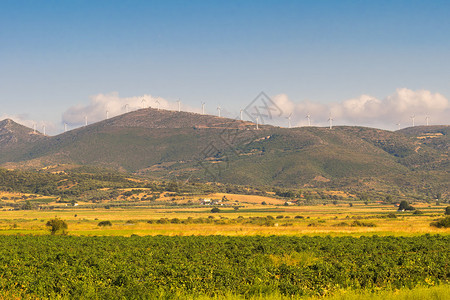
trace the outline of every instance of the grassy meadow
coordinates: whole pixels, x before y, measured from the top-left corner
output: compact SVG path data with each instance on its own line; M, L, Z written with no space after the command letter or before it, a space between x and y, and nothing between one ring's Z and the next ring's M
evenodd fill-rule
M100 236L163 235L228 235L232 236L247 235L314 235L349 236L379 235L410 236L426 234L449 234L449 229L440 229L430 226L431 222L443 216L445 205L421 203L415 204L416 212L397 212L396 206L377 203L354 202L351 204L344 202L333 204L307 206L288 205L281 199L260 196L227 194L220 193L200 196L188 199L184 198L176 199L178 204L189 201L196 203L201 199L219 199L225 197L232 206L217 206L220 212L211 213L213 206L207 205L179 206L170 207L170 200L159 198L161 205L147 206L142 201L128 207L115 207L95 206L81 203L76 207L60 204L51 210L0 210L0 234L49 234L45 225L48 220L56 217L68 222L68 231L70 235ZM100 221L110 221L112 226L97 226Z

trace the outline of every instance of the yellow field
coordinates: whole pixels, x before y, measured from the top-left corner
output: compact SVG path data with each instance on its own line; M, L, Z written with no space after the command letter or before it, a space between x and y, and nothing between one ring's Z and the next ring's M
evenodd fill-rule
M217 213L211 213L211 206L204 206L192 208L137 208L123 209L113 208L109 209L99 208L93 209L70 207L51 210L34 210L0 211L0 234L49 234L45 225L49 219L57 217L67 221L70 235L115 235L128 236L133 234L142 235L299 235L350 235L354 236L369 235L419 235L428 233L433 234L450 234L450 229L438 229L429 225L433 220L442 217L445 206L415 205L417 209L423 210L424 215L414 215L410 212L396 213L398 218L386 218L387 214L396 212L395 207L388 205L372 204L366 205L357 203L350 207L346 205L284 206L279 199L265 197L225 194L213 194L208 197L221 198L225 196L230 200L239 201L241 205L238 211L230 207L220 207L221 211ZM189 217L195 219L201 218L205 220L212 217L215 222L200 224L174 224L169 221L176 218L183 222ZM267 226L242 222L251 218L272 216L272 224ZM158 220L162 218L170 219L166 224L148 224L147 220ZM110 220L114 226L104 228L96 225L101 221ZM374 227L358 226L350 226L356 221L366 223ZM270 205L260 205L263 200Z
M262 202L266 202L268 204L279 205L283 205L285 201L280 199L261 196L253 195L230 194L221 193L216 193L208 195L209 198L220 199L225 196L230 202L234 202L236 201L240 203L241 204L252 204L252 205L256 204L258 205L262 203Z

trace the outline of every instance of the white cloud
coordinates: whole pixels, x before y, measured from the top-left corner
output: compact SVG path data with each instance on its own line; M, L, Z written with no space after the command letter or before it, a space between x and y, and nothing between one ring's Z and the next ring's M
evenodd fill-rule
M397 129L397 122L403 127L411 126L411 116L415 114L415 125L425 125L425 117L430 116L430 124L449 124L450 108L450 101L442 95L425 90L414 91L406 88L399 88L393 94L381 99L364 94L354 98L337 102L321 103L306 100L299 102L293 101L285 94L281 94L271 97L277 106L283 111L283 117L273 119L270 123L281 126L287 126L286 116L292 113L291 119L293 126L305 126L308 122L305 115L310 114L312 126L327 126L327 121L331 113L334 119L333 124L338 125L346 125L367 126L388 129ZM83 125L87 116L89 124L106 119L106 110L110 118L125 113L127 105L129 111L140 109L143 105L142 101L145 100L145 105L156 108L158 100L161 109L178 110L177 100L170 101L164 98L147 95L131 97L120 97L118 93L98 94L90 97L90 102L86 105L73 106L63 113L62 121L72 127ZM182 102L182 111L202 112L200 106L194 109ZM235 117L229 107L222 106L222 116ZM211 114L217 115L215 108ZM28 126L33 123L27 122Z
M425 90L419 90L415 91L404 88L396 90L393 94L388 96L383 99L378 99L369 95L362 95L356 98L349 99L339 102L332 102L327 104L315 103L308 101L296 102L289 100L287 96L283 94L279 95L273 97L274 102L282 109L285 115L292 113L293 124L297 124L297 126L303 126L307 124L306 115L310 114L313 125L325 126L331 113L334 119L334 124L345 125L371 126L386 129L396 129L399 122L404 127L411 126L412 121L411 116L415 115L415 125L422 125L426 123L425 118L429 116L430 124L449 124L450 118L450 103L448 99L439 93L435 93Z
M108 110L108 116L112 117L131 111L143 108L144 107L150 107L171 110L178 110L178 105L177 101L170 101L164 98L147 95L121 98L117 92L106 94L98 94L90 97L90 102L86 105L81 105L73 106L63 113L62 117L62 121L72 126L77 126L85 123L85 117L87 117L89 123L100 121L105 119ZM184 111L191 111L200 112L196 110L182 103L180 108Z

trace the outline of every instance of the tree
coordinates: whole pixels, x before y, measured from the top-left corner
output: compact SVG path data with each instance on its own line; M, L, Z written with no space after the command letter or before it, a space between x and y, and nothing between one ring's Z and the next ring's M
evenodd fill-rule
M450 206L447 206L445 210L445 215L450 215Z
M67 233L68 226L66 222L65 221L58 218L56 218L49 220L46 224L46 226L50 228L50 231L52 235L60 234L62 235L66 235Z
M215 207L211 209L211 212L214 213L219 213L220 211L220 209L216 207Z
M411 206L408 202L409 201L404 200L402 201L401 201L398 209L399 211L408 210L415 210L415 208Z
M26 201L26 202L22 207L23 210L31 210L32 208L32 206L29 200Z

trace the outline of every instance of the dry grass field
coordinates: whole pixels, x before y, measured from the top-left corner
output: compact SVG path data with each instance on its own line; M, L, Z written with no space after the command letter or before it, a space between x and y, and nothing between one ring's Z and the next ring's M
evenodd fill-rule
M375 203L364 204L356 201L351 207L346 203L309 206L284 205L284 200L273 198L250 195L224 194L212 194L188 200L196 202L200 199L227 199L228 206L219 206L220 212L211 213L212 205L179 207L159 206L150 207L110 208L89 207L82 203L77 207L71 207L61 203L52 210L0 210L0 234L49 234L45 224L50 219L57 217L67 221L70 235L90 235L94 236L111 235L127 236L134 235L327 235L336 236L349 235L353 236L372 235L402 235L406 236L426 234L449 234L450 230L437 228L430 226L431 222L443 216L445 205L418 204L413 205L423 214L415 214L411 212L397 212L394 206ZM110 221L113 226L101 227L97 226L100 221ZM267 224L256 219L269 220ZM239 209L232 206L239 203ZM180 203L187 200L176 199ZM162 219L167 219L163 222L158 222Z

